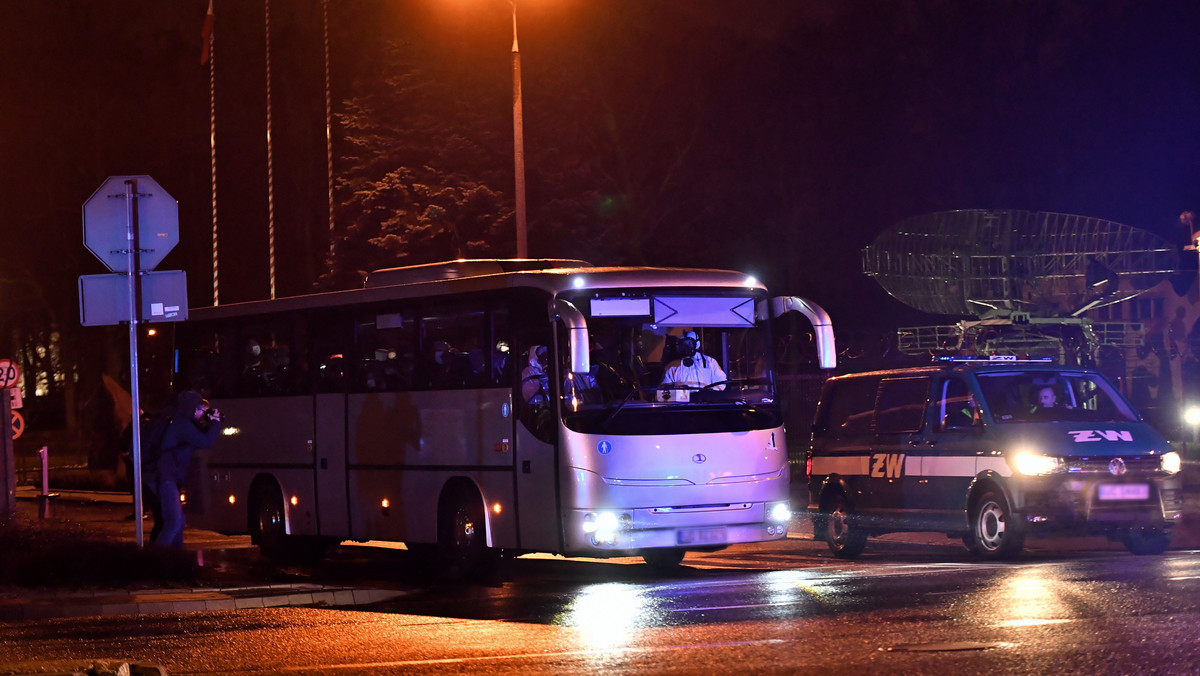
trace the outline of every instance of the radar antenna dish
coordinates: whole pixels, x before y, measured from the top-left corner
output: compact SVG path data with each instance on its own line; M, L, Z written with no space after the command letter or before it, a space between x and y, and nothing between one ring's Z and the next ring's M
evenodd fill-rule
M880 234L863 252L863 269L890 294L907 305L927 313L987 318L1019 315L1031 317L1077 317L1087 310L1123 301L1143 293L1179 270L1179 250L1168 241L1144 230L1098 218L1055 213L1008 210L960 210L924 215L904 220Z

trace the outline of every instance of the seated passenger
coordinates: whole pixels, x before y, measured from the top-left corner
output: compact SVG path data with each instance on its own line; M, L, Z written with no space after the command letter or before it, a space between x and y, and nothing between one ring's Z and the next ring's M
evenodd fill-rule
M548 365L548 348L543 345L536 345L529 348L527 363L521 373L521 390L524 401L536 405L548 404L550 400Z
M1051 409L1060 408L1055 388L1051 386L1043 386L1038 391L1038 399L1036 404L1031 408L1031 412L1034 413ZM1070 409L1074 407L1068 405L1060 407Z
M679 358L668 365L661 381L664 386L673 385L682 385L698 388L725 381L726 374L714 358L703 354L698 334L694 331L688 330L678 342ZM717 385L712 389L723 390L725 385Z

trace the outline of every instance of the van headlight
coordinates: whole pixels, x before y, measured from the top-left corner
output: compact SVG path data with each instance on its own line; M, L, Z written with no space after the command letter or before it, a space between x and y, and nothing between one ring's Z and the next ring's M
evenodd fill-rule
M1019 451L1012 456L1012 465L1018 473L1028 476L1040 476L1050 474L1060 470L1064 466L1061 458L1044 455L1030 451Z
M1161 470L1169 474L1174 474L1180 472L1182 463L1180 455L1176 451L1171 451L1160 455L1160 466Z

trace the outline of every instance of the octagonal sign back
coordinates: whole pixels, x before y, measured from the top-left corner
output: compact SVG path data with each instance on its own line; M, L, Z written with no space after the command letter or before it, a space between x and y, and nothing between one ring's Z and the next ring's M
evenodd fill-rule
M153 270L178 243L178 202L149 176L111 176L88 198L83 207L84 245L113 272L128 272L128 220L126 183L131 180L135 184L140 256L140 271Z

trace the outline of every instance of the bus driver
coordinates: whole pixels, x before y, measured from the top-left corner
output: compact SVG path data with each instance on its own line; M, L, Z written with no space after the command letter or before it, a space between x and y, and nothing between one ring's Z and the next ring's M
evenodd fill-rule
M666 367L662 381L662 385L682 385L699 388L725 381L727 376L715 359L704 354L701 350L700 338L694 330L688 330L680 339L678 345L679 358ZM724 384L712 387L717 390L724 390Z

